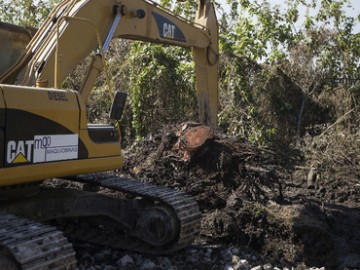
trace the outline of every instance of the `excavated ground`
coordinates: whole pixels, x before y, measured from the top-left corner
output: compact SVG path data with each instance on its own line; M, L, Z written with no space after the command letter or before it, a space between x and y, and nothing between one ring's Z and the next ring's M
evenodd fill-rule
M201 233L192 247L167 257L156 257L111 249L78 242L74 243L82 269L249 269L257 265L259 269L273 269L269 265L285 268L306 269L312 267L331 269L360 269L360 175L359 164L347 157L352 166L346 166L340 171L320 171L309 166L300 151L276 151L255 146L247 141L216 134L210 138L199 148L186 151L179 143L179 130L181 126L168 127L157 134L149 136L126 151L127 162L118 174L148 182L181 190L197 200L203 215ZM248 261L233 261L243 257Z
M360 269L360 177L359 165L344 167L345 171L335 173L329 172L314 172L303 164L300 152L287 152L280 154L268 149L257 147L244 140L232 138L217 134L208 140L200 148L185 152L178 147L180 125L163 131L158 135L150 136L127 151L127 163L121 173L149 182L176 188L192 196L198 201L203 217L201 234L195 245L202 246L226 247L232 245L242 248L250 248L276 265L285 266L325 267L329 269Z

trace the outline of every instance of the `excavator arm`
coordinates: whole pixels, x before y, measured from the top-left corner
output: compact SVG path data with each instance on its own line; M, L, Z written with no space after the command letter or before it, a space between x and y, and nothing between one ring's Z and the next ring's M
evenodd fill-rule
M88 69L80 90L81 97L86 104L96 78L103 68L103 63L101 57L106 51L112 38L121 38L146 41L184 47L192 49L196 72L196 84L199 103L199 115L201 123L216 125L218 101L217 65L218 57L218 27L214 8L212 2L205 0L199 0L195 24L192 24L162 8L152 1L146 0L123 0L119 1L109 0L83 0L79 1L69 0L61 3L57 6L29 44L24 54L14 66L0 78L0 82L26 86L36 86L58 88L74 67L94 50L98 48L99 56L94 58Z

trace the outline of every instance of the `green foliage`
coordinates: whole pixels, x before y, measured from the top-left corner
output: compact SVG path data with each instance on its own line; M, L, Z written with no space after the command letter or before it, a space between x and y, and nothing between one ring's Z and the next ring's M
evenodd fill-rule
M226 104L220 113L220 124L228 132L249 138L262 143L283 132L270 115L280 112L284 115L288 113L293 120L284 122L297 127L297 136L301 135L304 128L303 121L307 113L306 108L315 107L312 102L329 90L338 87L342 87L356 92L360 71L360 35L352 33L357 19L346 16L345 9L349 4L348 0L334 1L329 0L323 1L287 0L285 10L277 6L271 6L269 1L229 0L231 8L228 16L224 16L221 20L220 47L222 63L220 75L221 81L221 92ZM285 77L278 73L267 72L278 67L299 87L290 87L277 81L277 88L272 83L277 76ZM307 12L302 26L299 22L299 8L302 4L309 9L318 10L317 14ZM263 95L269 98L276 96L283 97L274 103L266 105L259 103ZM300 106L283 98L289 98L293 95L298 95ZM268 114L263 108L271 110ZM284 87L284 91L275 90ZM352 101L358 102L354 97Z
M230 1L232 8L230 12L232 20L230 30L222 33L222 40L226 40L227 44L235 54L257 61L268 63L276 63L286 58L291 54L291 50L299 44L306 44L314 55L313 60L322 64L321 56L325 54L327 56L327 60L333 63L339 60L343 64L342 56L349 54L353 55L359 53L359 36L352 33L356 22L355 18L346 16L344 9L349 4L347 0L337 1L321 1L320 5L316 4L316 1L303 1L297 0L287 1L287 7L284 12L277 6L271 6L269 2L265 0L263 1L240 1L240 5L235 1ZM299 5L304 5L309 8L319 8L318 13L314 16L306 15L304 28L299 29ZM328 40L317 40L315 36L324 32L331 35ZM341 55L333 53L341 48ZM355 62L359 59L357 54Z
M262 60L274 62L283 59L285 56L284 48L290 45L294 40L291 27L293 21L297 19L298 13L294 7L286 14L282 14L279 7L271 7L267 1L263 1L260 5L257 1L240 1L240 6L236 1L232 1L232 9L230 13L232 20L233 27L231 27L232 31L228 31L222 34L224 39L233 41L231 48L234 53L256 61ZM269 47L271 50L269 55Z
M0 20L6 22L18 25L25 26L29 26L38 27L41 22L45 19L55 4L61 0L15 0L11 1L7 0L0 0Z
M194 74L192 64L178 57L184 53L178 49L169 48L159 45L152 45L136 42L132 45L130 53L129 62L131 67L130 76L131 105L133 116L133 126L138 137L144 136L150 132L154 132L164 124L177 122L183 120L188 120L194 117L196 104L196 99L194 87Z
M170 10L174 13L179 16L181 16L187 20L192 21L194 21L197 9L197 0L189 0L182 2L181 2L174 0L160 0L160 4L164 7Z

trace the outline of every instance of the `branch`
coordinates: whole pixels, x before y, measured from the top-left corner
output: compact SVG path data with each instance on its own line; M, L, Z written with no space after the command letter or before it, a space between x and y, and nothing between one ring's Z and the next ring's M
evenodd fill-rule
M321 137L328 131L333 127L335 126L344 120L348 114L349 115L352 111L353 113L354 109L352 109L339 118L331 125L323 132L319 135L319 139Z

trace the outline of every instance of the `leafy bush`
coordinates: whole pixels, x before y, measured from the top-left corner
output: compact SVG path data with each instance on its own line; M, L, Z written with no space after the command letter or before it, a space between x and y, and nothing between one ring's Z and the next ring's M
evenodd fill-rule
M191 64L180 56L183 52L178 49L169 48L159 45L144 44L139 42L134 42L129 55L130 77L130 83L131 105L133 116L133 125L138 137L144 136L148 133L157 131L162 125L186 120L193 119L196 113L196 95L194 83L194 72Z

